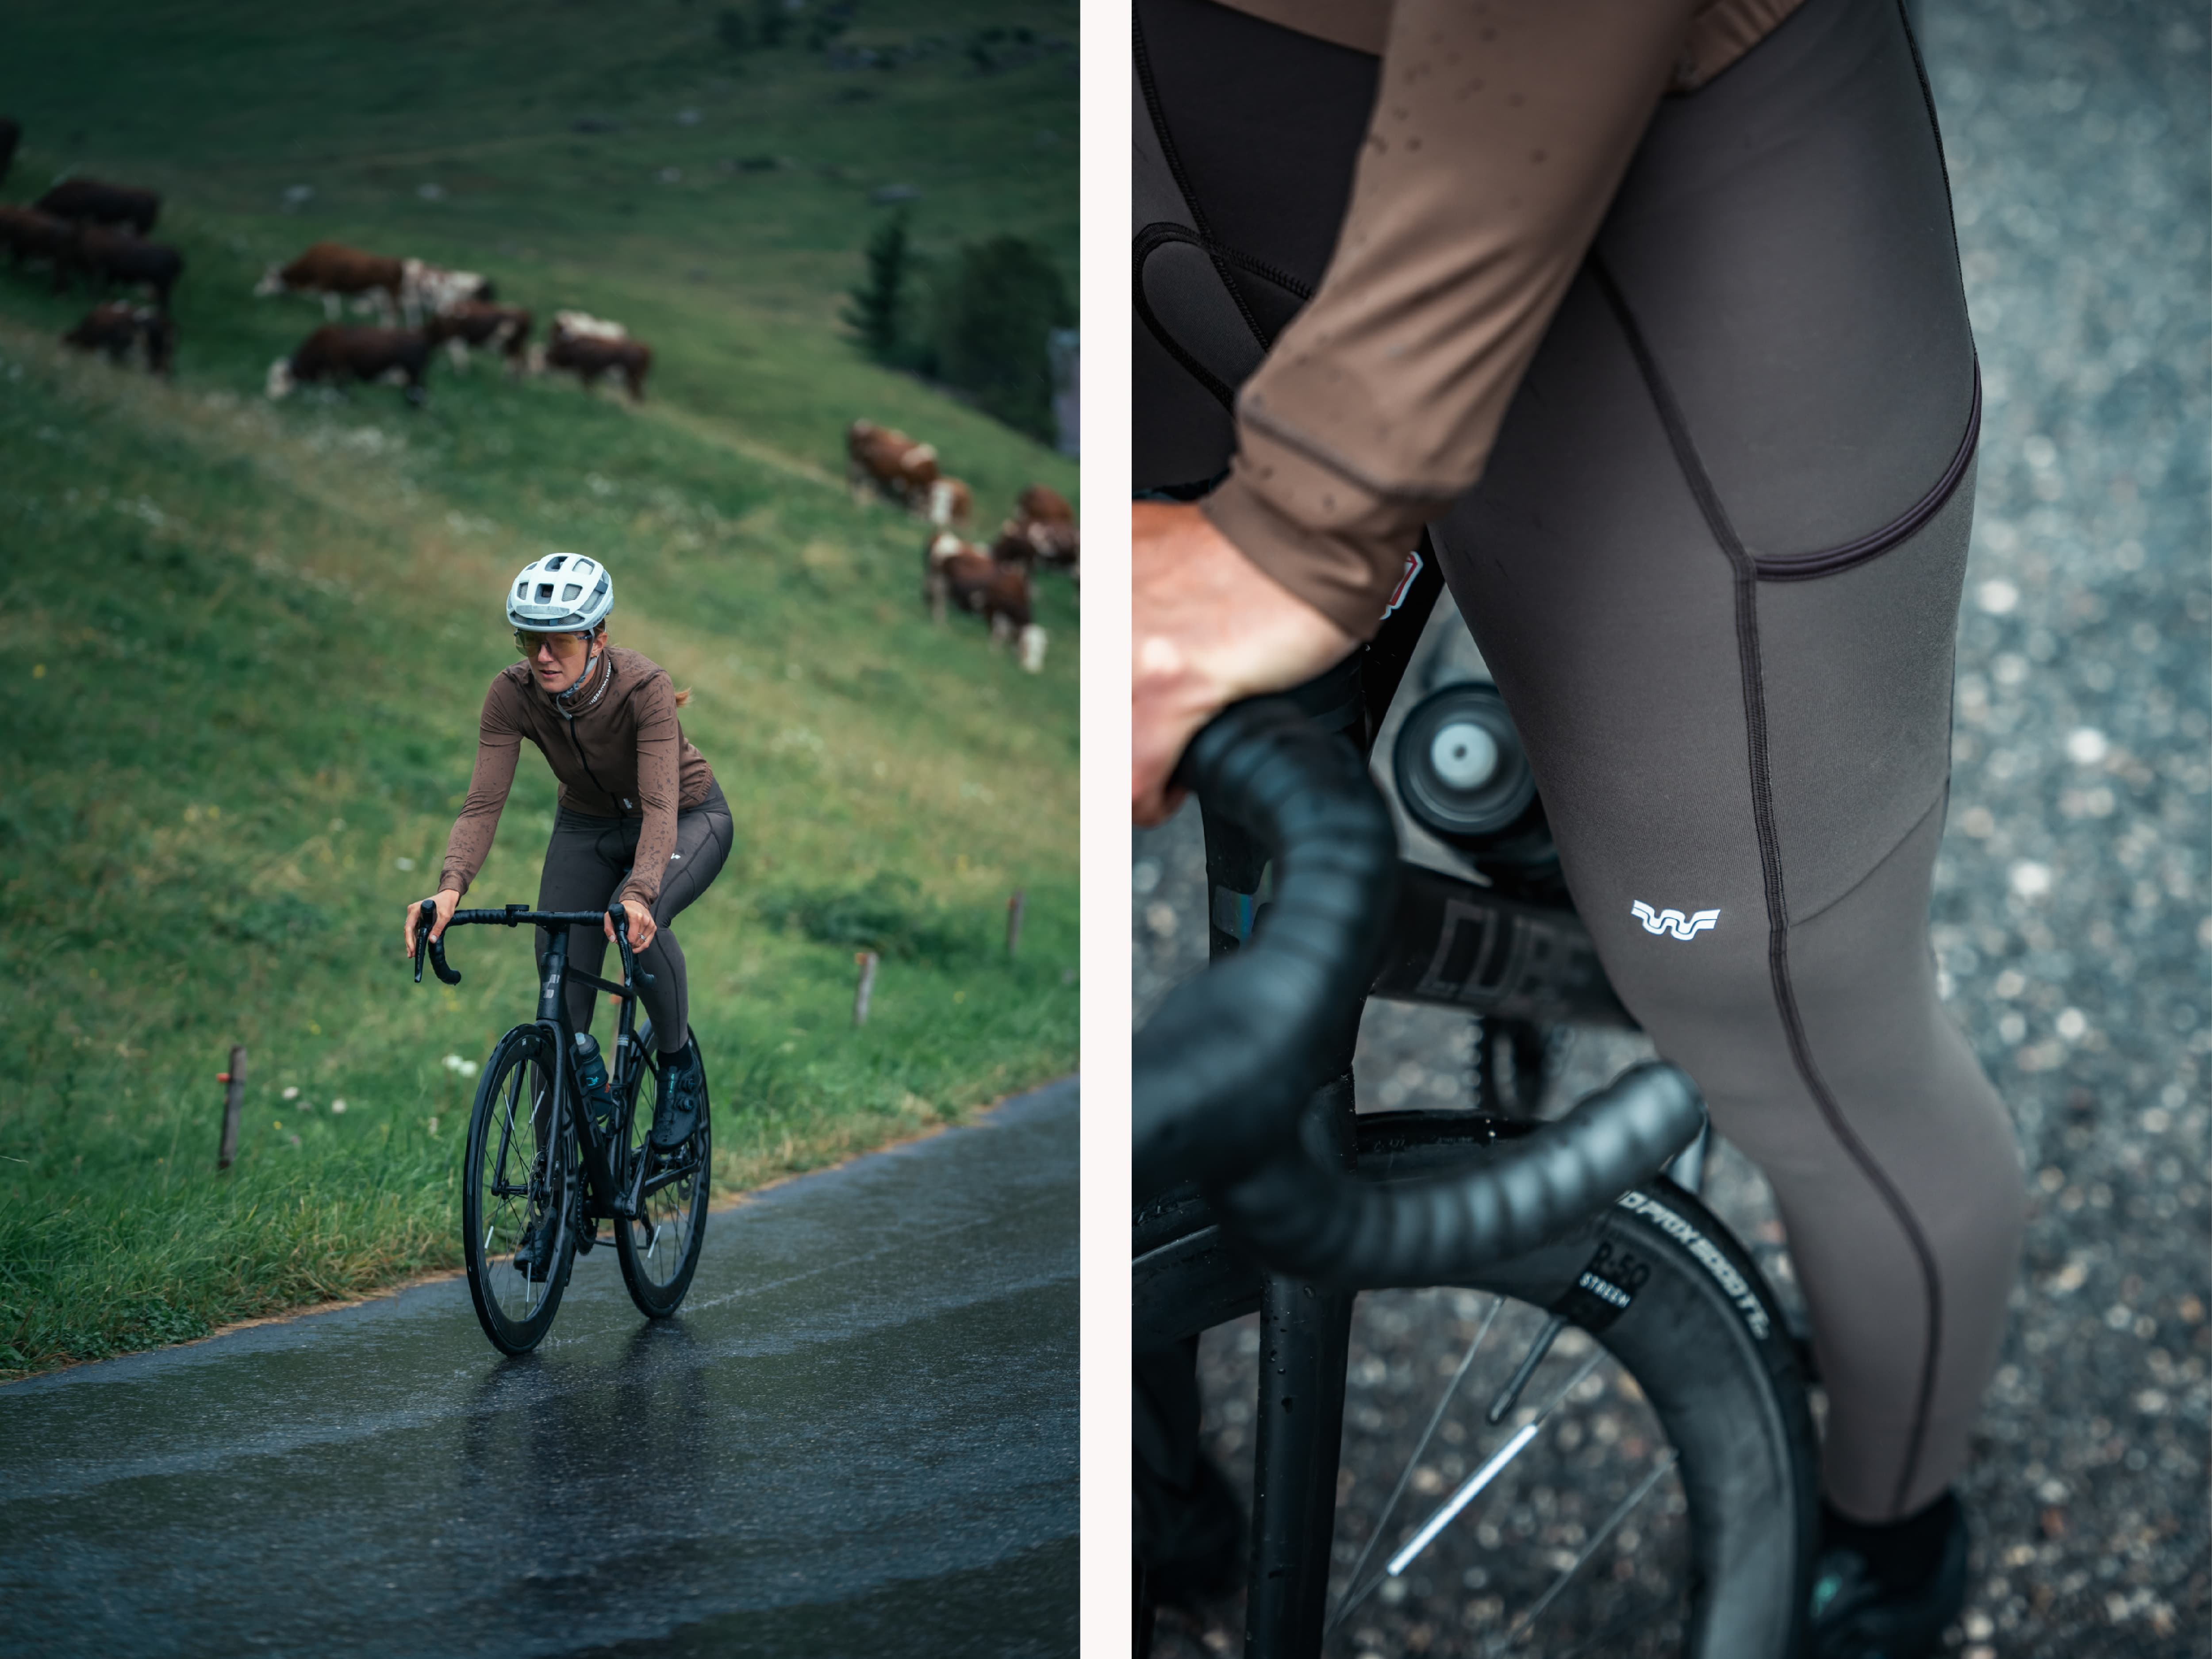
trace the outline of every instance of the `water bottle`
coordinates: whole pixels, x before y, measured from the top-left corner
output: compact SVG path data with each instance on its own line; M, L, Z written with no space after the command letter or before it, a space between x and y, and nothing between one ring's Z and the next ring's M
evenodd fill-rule
M617 1107L609 1084L609 1074L598 1041L587 1032L575 1033L577 1071L588 1109L601 1136L611 1136Z
M1499 693L1487 682L1466 682L1436 691L1409 711L1401 729L1394 753L1394 775L1401 802L1409 815L1431 835L1465 853L1481 872L1506 891L1541 902L1555 902L1565 895L1558 857L1528 761Z

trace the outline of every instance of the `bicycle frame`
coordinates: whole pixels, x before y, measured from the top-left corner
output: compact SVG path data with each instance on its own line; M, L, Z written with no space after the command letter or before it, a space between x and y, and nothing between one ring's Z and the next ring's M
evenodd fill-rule
M570 926L599 923L599 912L545 913L512 904L501 909L456 910L449 924L536 925L550 933L534 1024L546 1030L559 1057L553 1072L552 1121L572 1125L579 1142L585 1182L581 1220L635 1218L646 1197L692 1173L688 1163L653 1172L653 1158L641 1156L632 1161L625 1181L616 1169L616 1153L627 1141L635 1109L635 1086L646 1060L635 1032L638 986L653 979L636 969L622 912L611 909L625 977L619 985L568 964ZM574 1026L568 1015L565 993L572 978L618 1000L620 1011L609 1071L617 1114L605 1139L583 1102L583 1091L575 1058ZM426 947L439 979L456 985L461 977L444 959L441 942L428 940L427 925L418 935L415 974L418 983ZM502 1143L499 1163L503 1168L506 1148Z

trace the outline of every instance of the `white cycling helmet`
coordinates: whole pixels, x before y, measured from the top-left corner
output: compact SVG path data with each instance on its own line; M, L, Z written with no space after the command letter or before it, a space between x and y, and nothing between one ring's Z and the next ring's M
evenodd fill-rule
M517 629L539 633L595 630L611 612L612 605L611 579L603 565L586 556L561 551L534 561L525 566L511 585L507 604L507 620Z

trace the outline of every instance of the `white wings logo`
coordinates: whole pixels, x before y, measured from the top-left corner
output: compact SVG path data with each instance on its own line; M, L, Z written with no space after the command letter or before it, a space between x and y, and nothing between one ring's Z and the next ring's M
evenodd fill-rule
M1648 933L1656 935L1668 933L1679 939L1688 940L1702 930L1717 927L1719 910L1716 908L1699 910L1686 917L1681 910L1671 908L1655 913L1650 905L1640 900L1632 903L1632 912Z

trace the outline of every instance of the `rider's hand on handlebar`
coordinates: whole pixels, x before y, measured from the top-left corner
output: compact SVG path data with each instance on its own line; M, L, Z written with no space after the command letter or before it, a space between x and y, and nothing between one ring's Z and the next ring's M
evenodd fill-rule
M1133 503L1133 817L1140 826L1162 823L1181 802L1182 792L1167 790L1167 781L1190 738L1221 708L1244 697L1296 687L1342 659L1358 642L1330 619L1261 572L1191 504Z
M456 890L442 890L431 901L435 906L434 919L428 935L434 940L441 939L463 896ZM404 930L403 954L411 959L416 951L419 908L422 900L408 903Z
M626 899L622 902L622 908L628 921L627 935L633 954L642 952L650 945L657 932L657 926L648 908L640 902ZM603 927L607 939L611 943L616 936L612 920L603 918Z

